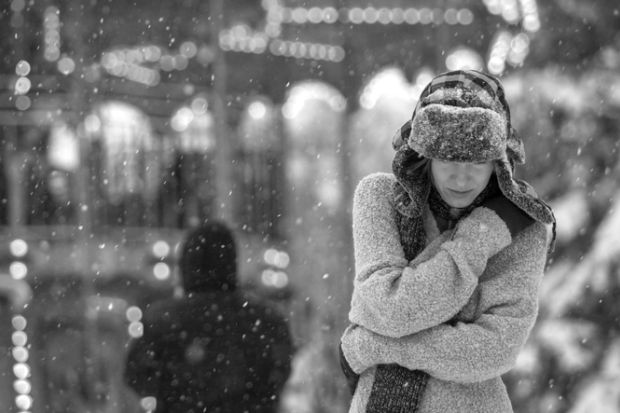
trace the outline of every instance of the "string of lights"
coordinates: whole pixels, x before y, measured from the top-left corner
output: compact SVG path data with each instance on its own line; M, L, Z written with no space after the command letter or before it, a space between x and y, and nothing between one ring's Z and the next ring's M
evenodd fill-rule
M404 24L415 25L419 24L426 25L433 24L468 25L473 22L473 12L467 8L449 8L444 10L440 8L429 8L425 7L419 8L404 8L368 7L364 8L358 7L337 9L333 7L322 8L318 7L307 8L299 7L294 8L280 7L276 15L282 23L291 24L333 24L337 23L399 25Z
M31 369L28 363L29 353L27 348L28 344L28 337L25 331L27 320L21 315L15 315L12 320L13 331L12 336L12 355L14 360L13 371L16 380L14 382L14 389L16 393L15 401L15 405L20 413L26 413L31 410L33 403L33 399L31 395L32 386L30 381L31 373Z

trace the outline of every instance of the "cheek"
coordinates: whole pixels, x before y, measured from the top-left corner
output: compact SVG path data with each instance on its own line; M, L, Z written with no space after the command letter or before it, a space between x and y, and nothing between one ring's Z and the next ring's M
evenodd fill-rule
M442 168L436 167L432 167L431 170L431 178L434 183L439 186L440 186L444 185L447 180L448 180L449 172Z
M483 188L487 185L489 181L492 174L486 171L477 175L476 180L477 184Z

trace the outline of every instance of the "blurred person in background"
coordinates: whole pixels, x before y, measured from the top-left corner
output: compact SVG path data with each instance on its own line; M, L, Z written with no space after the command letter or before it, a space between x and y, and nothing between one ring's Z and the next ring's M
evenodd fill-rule
M276 412L281 390L289 375L292 350L288 326L275 310L247 298L238 290L237 275L237 252L233 233L223 222L211 221L188 233L183 245L179 264L185 297L157 301L147 309L143 318L144 334L131 347L126 365L125 380L142 398L155 397L157 413L226 412Z
M361 180L355 192L353 208L353 227L356 273L349 317L350 324L341 338L341 365L354 392L349 412L449 412L506 413L514 411L500 376L511 369L537 317L539 286L554 239L555 219L550 208L538 198L528 184L514 177L515 165L525 161L523 144L511 125L509 109L501 83L492 76L481 72L469 70L444 73L432 80L422 92L412 117L397 133L393 142L397 152L393 161L393 174L375 173Z

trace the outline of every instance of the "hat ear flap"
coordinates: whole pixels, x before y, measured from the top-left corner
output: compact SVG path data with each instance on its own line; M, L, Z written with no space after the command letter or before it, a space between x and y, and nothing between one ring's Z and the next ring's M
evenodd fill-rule
M397 151L407 143L412 129L411 121L407 121L394 135L392 139L392 143L393 149Z
M414 180L423 173L422 170L428 164L428 159L422 157L419 153L412 149L407 145L405 145L400 147L396 153L392 162L392 169L394 174L399 180L407 182Z
M421 216L424 205L430 191L430 182L428 168L430 161L405 144L398 149L392 163L392 170L399 184L398 187L399 194L395 198L397 210L406 216Z
M513 162L519 164L525 164L525 154L524 145L521 139L514 128L510 125L510 132L506 144L506 151L509 159Z

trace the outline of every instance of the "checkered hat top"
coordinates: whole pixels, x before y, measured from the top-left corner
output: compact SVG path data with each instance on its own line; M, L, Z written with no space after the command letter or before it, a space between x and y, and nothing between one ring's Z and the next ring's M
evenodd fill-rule
M522 142L511 124L510 110L505 95L503 86L496 77L476 70L458 70L441 74L434 78L423 90L410 119L398 130L393 139L393 146L396 150L407 142L412 132L412 122L418 112L422 108L432 104L438 104L466 108L471 108L475 107L489 109L495 112L505 119L507 131L507 150L510 160L517 163L524 163L525 155Z

